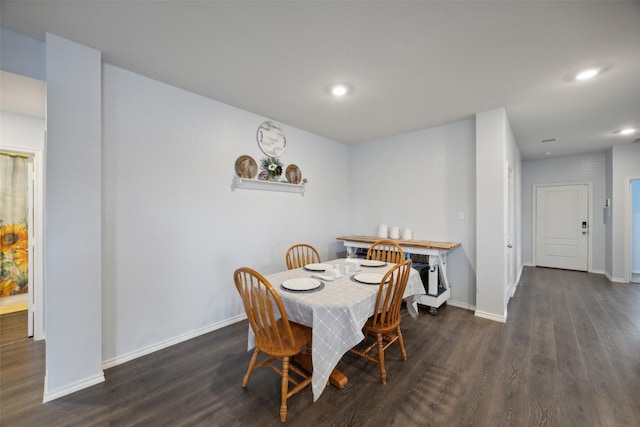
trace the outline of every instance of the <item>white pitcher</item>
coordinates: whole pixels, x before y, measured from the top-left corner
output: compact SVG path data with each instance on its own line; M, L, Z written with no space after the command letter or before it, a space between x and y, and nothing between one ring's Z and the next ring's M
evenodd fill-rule
M411 240L412 238L412 230L409 228L405 228L403 229L402 238L404 240Z

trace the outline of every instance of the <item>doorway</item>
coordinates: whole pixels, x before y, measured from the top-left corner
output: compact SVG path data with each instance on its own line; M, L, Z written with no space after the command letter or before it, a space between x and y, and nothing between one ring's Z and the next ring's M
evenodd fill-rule
M29 229L32 224L30 220L32 187L29 182L31 176L30 169L33 165L32 157L24 154L7 152L0 152L0 300L0 314L4 315L28 310L31 271L29 267L30 263L29 256ZM33 336L32 321L24 327L24 333Z
M24 313L24 316L13 316L26 319L24 327L25 337L32 337L36 340L44 340L43 289L43 247L42 243L43 229L43 213L42 208L43 198L42 151L15 150L5 151L0 151L0 206L0 232L2 267L0 274L0 291L2 295L2 313Z
M535 247L535 265L545 267L584 271L589 271L589 228L591 223L589 207L590 193L590 184L572 184L570 185L541 185L535 187L534 213L535 235L534 241Z

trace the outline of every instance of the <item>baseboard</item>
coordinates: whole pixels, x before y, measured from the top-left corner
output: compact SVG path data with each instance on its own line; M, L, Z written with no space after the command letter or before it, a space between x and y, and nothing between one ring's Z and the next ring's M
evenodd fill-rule
M509 297L512 298L515 294L519 283L517 280L511 287L509 291Z
M599 274L606 275L605 272L606 271L598 270L592 270L588 272L594 274Z
M506 323L506 316L504 315L502 316L491 313L482 312L476 310L473 314L477 317L484 318L490 320L499 322L504 323Z
M447 300L447 305L453 306L459 308L465 309L473 311L475 310L475 305L473 305L465 303L449 300L448 302Z
M521 265L519 269L518 274L516 280L516 284L519 284L519 282L522 276L524 269L524 265Z
M515 294L524 270L524 266L521 266L518 272L516 279L514 283L509 290L509 297L512 298Z
M44 386L43 403L46 403L59 398L84 389L100 383L105 381L104 372L99 373L99 374L71 384L64 387L60 389L52 391L48 391L48 384L47 375L45 374Z
M626 279L622 278L614 278L616 277L608 279L613 283L618 283L627 284L629 283Z
M107 360L103 361L102 365L103 369L107 369L152 353L199 336L222 328L246 319L246 314L242 314L242 315L231 318L224 321L195 330L173 338L151 345L130 353Z
M605 277L610 281L614 283L629 283L623 278L617 278L613 277L609 274L606 272L604 272Z

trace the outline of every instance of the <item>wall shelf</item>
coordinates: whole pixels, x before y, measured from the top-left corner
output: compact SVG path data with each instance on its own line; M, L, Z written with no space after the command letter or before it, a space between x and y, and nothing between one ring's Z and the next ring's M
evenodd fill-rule
M247 189L269 191L273 191L297 193L304 194L306 187L302 184L293 184L284 182L268 181L253 179L241 178L237 176L234 176L232 187L232 190L239 189Z

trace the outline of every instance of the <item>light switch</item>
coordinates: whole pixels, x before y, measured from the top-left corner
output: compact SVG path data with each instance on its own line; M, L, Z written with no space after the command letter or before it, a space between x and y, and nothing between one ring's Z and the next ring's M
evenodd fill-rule
M458 211L458 220L464 220L465 214L464 216L464 211Z

